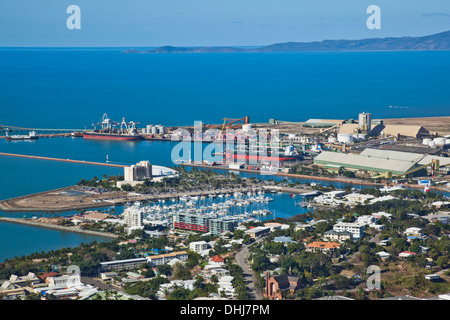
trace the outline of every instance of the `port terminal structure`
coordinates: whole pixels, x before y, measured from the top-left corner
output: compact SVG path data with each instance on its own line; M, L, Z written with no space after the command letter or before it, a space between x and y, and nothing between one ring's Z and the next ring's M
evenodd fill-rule
M27 158L41 160L45 160L56 161L65 162L76 163L92 165L97 165L113 167L118 167L122 168L127 167L124 165L108 163L94 162L90 161L78 160L66 159L47 157L18 154L6 153L0 152L0 156L18 157L23 158Z
M51 128L53 129L39 128L29 128L16 126L12 126L4 125L0 124L0 131L4 131L13 132L17 131L22 132L20 131L26 132L33 131L38 132L40 137L61 136L74 136L74 134L80 132L82 132L86 129L57 129ZM4 138L6 137L2 135L0 138Z

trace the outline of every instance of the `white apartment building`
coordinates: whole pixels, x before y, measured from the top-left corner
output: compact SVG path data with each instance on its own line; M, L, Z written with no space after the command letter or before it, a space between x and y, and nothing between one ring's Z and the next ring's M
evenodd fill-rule
M358 223L352 223L340 222L342 223L338 223L333 226L333 230L337 232L341 232L346 231L351 233L354 239L358 239L364 236L364 232L365 228L364 225L362 225Z
M200 253L210 248L210 246L208 242L204 241L199 241L195 242L191 242L189 245L189 249L192 251L197 252L195 253Z
M143 213L139 208L131 207L130 207L125 209L122 215L125 223L128 228L141 227L143 227Z
M147 257L147 261L153 266L157 266L165 264L169 262L174 259L178 259L184 262L188 259L188 255L186 251L182 251L178 252L174 252L166 254L150 256Z
M377 224L378 220L378 218L374 216L370 215L362 215L364 216L359 216L357 219L357 223L363 225L368 225Z

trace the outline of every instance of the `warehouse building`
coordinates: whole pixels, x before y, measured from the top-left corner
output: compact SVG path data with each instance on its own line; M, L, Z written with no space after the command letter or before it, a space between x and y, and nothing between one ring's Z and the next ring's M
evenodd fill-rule
M324 128L333 127L338 125L342 125L345 121L346 120L326 119L310 119L303 123L304 128L305 127L318 128Z
M366 171L374 173L380 173L391 172L394 174L403 174L419 166L417 163L420 159L414 161L408 160L394 159L386 157L379 157L362 154L350 154L334 152L324 151L317 156L314 160L314 164L330 169L343 168L355 171Z
M140 267L142 264L147 263L147 258L133 258L135 259L117 260L113 261L103 262L100 263L102 270L128 270Z
M421 126L413 125L385 125L381 123L374 126L369 126L366 124L361 125L353 123L344 123L339 127L338 136L338 142L350 143L354 140L348 141L342 141L351 135L355 140L367 138L367 135L374 136L379 136L383 137L392 136L396 138L405 137L419 138L429 136L430 132L425 128Z

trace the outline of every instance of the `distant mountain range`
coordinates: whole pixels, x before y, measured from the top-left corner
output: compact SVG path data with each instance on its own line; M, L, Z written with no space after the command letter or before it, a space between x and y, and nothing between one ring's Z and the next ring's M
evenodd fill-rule
M123 53L225 53L248 52L272 52L317 51L382 51L413 50L450 50L450 30L442 33L419 37L400 37L372 38L357 40L328 40L312 42L294 42L278 43L251 49L227 46L223 47L206 46L204 47L184 47L164 46L149 50L139 50L131 49L123 51Z

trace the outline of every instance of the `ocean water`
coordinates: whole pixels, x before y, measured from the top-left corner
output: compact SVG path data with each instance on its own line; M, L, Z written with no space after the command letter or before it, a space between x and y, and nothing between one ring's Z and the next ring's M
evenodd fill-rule
M106 49L0 49L1 125L47 128L90 128L105 112L114 120L121 121L122 117L144 124L189 125L198 120L208 123L221 123L224 117L233 118L250 117L251 122L268 122L270 118L294 121L304 121L310 118L355 119L361 111L372 112L372 118L385 118L450 115L449 87L450 83L450 51L408 52L319 52L204 54L123 54L121 48Z
M190 125L199 120L205 123L221 123L224 117L237 118L249 115L251 122L267 122L271 118L294 121L304 121L310 118L357 118L359 111L371 112L374 118L437 116L450 116L450 52L356 52L324 53L256 53L234 54L122 54L120 48L112 49L0 49L0 125L41 128L89 128L105 113L118 122L123 117L140 123L138 128L147 124L178 125ZM0 152L14 153L101 162L106 162L106 155L111 162L130 165L144 159L157 165L174 166L170 156L175 143L152 141L130 142L105 142L84 140L80 138L43 138L36 141L6 141L0 138ZM0 200L27 194L72 185L82 178L90 179L94 176L122 174L122 170L118 168L0 156ZM6 223L0 223L0 261L19 255L77 245L82 242L106 239ZM275 195L277 200L269 204L278 217L284 217L303 212L288 195ZM24 213L0 213L4 216L23 217Z

